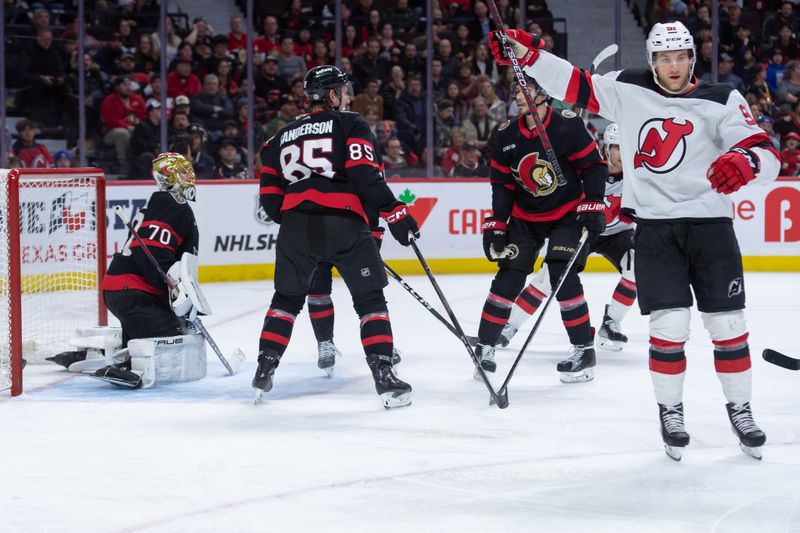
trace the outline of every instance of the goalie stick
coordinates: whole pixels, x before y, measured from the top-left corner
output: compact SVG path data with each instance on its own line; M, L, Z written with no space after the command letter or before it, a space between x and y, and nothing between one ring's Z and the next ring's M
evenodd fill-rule
M588 231L584 227L582 233L575 250L570 258L564 271L561 275L555 287L552 291L542 307L539 315L533 327L525 341L510 369L508 374L498 392L498 396L505 399L506 406L508 403L507 395L508 395L507 387L524 353L537 331L549 306L556 296L562 286L565 279L581 252L588 238Z
M488 3L491 19L495 26L508 56L520 87L523 92L529 111L529 113L534 122L536 132L539 136L547 156L555 172L559 186L566 186L566 181L545 128L539 116L534 103L534 99L530 93L525 75L509 41L504 30L504 25L496 5L495 0L488 0Z
M244 353L237 347L230 361L224 356L219 348L202 323L198 316L193 321L189 321L202 335L211 347L231 376L238 370L245 359ZM121 206L115 206L114 210L116 214L129 230L142 249L148 259L166 283L170 290L174 290L176 286L163 270L157 261L124 212Z
M508 407L507 394L505 398L499 396L491 384L476 355L459 322L437 282L427 262L418 247L415 239L411 239L410 244L440 300L450 319L458 337L464 345L483 382L489 391L490 395L490 405L495 404L500 408L504 409Z
M800 360L771 349L765 349L762 353L762 358L766 361L783 368L796 371L800 369Z
M457 337L459 337L459 335L455 328L421 296L398 274L390 266L384 262L384 266L389 275L393 278L423 306L427 310L445 326L452 333ZM473 346L477 344L477 337L470 336L466 336L470 344Z

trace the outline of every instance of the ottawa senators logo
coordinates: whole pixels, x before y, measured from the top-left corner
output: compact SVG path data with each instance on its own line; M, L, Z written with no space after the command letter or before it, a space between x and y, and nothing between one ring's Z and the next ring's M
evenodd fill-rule
M535 197L540 197L549 195L555 190L558 184L555 174L554 169L549 161L545 159L540 159L538 152L534 152L525 156L519 163L518 167L512 169L512 173L515 179L524 190Z
M688 120L681 125L672 118L665 119L657 118L645 122L640 129L638 137L638 148L634 158L634 168L644 168L654 173L661 174L668 173L680 165L686 154L686 137L692 133L694 129L693 124Z

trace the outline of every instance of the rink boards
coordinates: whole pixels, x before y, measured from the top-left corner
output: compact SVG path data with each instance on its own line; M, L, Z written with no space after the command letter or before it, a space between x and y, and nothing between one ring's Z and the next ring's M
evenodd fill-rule
M279 227L258 208L258 180L237 180L215 181L208 180L198 183L197 202L193 205L200 231L200 276L203 281L226 281L271 278L274 271L275 248ZM411 206L410 210L421 226L420 247L436 273L492 272L497 266L484 259L480 231L481 220L491 212L491 190L488 180L421 179L390 181L390 186L397 196ZM771 271L800 271L800 181L788 179L761 186L749 186L734 194L733 216L746 270ZM107 187L108 257L123 246L127 236L124 226L113 216L113 208L119 204L132 217L146 202L153 190L152 182L110 182ZM423 273L412 251L398 245L387 232L382 249L383 256L400 274ZM602 257L591 257L587 266L588 271L610 271L611 267Z

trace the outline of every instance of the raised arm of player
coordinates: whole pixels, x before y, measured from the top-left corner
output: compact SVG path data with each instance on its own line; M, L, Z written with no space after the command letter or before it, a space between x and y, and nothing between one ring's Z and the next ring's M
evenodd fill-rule
M621 99L616 88L617 82L615 80L619 72L611 72L603 76L593 75L552 54L540 49L540 39L538 35L530 34L521 30L507 30L506 34L514 43L514 49L517 57L521 59L526 73L535 79L550 96L570 104L576 104L590 112L598 114L613 121L617 121L617 113L621 103ZM491 52L500 66L510 63L499 43L497 32L493 31L489 35Z
M280 167L277 146L277 140L273 137L264 144L261 155L262 163L260 182L259 195L260 204L270 218L279 225L281 221L281 208L284 196L284 192L283 185L279 171ZM272 149L270 144L272 141Z

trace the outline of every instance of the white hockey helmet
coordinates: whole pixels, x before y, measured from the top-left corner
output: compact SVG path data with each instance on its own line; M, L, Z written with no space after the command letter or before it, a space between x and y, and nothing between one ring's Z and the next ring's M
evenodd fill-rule
M667 90L658 81L654 65L654 56L658 52L681 50L689 50L691 60L689 72L689 79L691 80L696 60L696 52L694 44L693 36L682 22L676 21L675 22L657 23L653 26L649 34L646 42L647 58L648 64L651 68L655 81L662 89Z
M606 157L610 157L609 151L609 147L613 145L620 145L619 127L617 123L610 123L606 128L603 134L603 150L605 153Z

